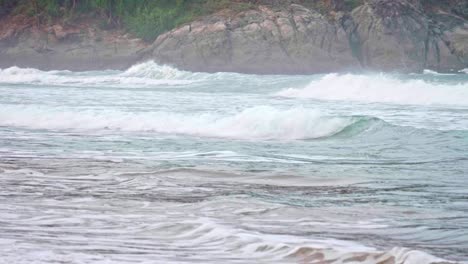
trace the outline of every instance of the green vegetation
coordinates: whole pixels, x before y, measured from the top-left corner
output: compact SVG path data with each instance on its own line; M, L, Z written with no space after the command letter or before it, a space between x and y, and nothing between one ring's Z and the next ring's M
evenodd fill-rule
M131 9L119 14L125 28L137 36L145 40L150 41L154 39L160 34L177 26L190 21L197 17L212 13L223 8L229 7L235 10L240 11L252 7L248 4L244 3L239 3L227 0L172 0L167 1L147 1L147 4L141 5L140 3Z
M281 1L244 0L0 0L0 18L12 12L26 14L35 18L38 25L49 25L55 23L73 24L82 19L98 19L97 25L105 30L115 28L124 29L134 35L147 41L153 41L158 35L182 24L193 20L198 17L226 8L236 11L240 11L252 8L253 4L273 2L281 5ZM350 11L363 4L365 0L296 0L301 4L311 7L326 16L330 14L330 10L339 10ZM449 0L445 1L431 0L420 0L424 7L428 10L436 9L449 10L453 13L466 18L468 17L468 0Z
M364 2L363 0L344 0L344 3L345 9L350 11L359 6L365 3Z
M197 17L205 15L227 7L240 11L251 7L249 3L225 0L0 0L0 16L4 15L14 9L19 13L27 14L33 16L37 19L38 24L49 24L53 23L57 20L72 23L78 19L87 18L96 18L100 20L99 26L106 29L117 28L123 28L138 37L148 41L154 40L158 35L179 25L190 21Z

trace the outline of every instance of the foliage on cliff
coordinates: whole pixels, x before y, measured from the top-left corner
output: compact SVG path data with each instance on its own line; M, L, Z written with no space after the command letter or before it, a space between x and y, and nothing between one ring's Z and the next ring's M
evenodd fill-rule
M11 12L22 13L36 18L37 24L50 24L54 23L58 20L65 23L73 24L77 20L84 17L99 19L99 26L104 29L119 28L124 28L138 37L148 41L154 40L158 35L183 23L188 22L197 17L205 15L227 7L238 9L250 8L249 2L221 0L106 0L0 0L0 17Z
M10 13L22 14L35 18L37 25L66 24L72 25L81 19L86 18L96 19L96 25L103 29L119 28L124 29L136 36L147 41L152 41L160 34L182 24L224 8L228 8L239 11L251 8L258 4L277 5L286 4L290 2L296 2L316 10L325 15L329 14L333 11L350 11L370 0L0 0L0 18ZM468 18L468 0L448 0L444 1L430 0L415 0L423 5L428 12L435 12L439 10L445 10L453 14Z

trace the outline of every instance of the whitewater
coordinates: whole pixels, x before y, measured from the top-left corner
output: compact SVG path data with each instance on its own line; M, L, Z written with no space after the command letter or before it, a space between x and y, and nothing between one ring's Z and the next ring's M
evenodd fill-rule
M42 71L37 69L13 67L0 70L0 263L406 263L468 263L468 72L443 74L427 70L420 74L375 73L337 73L310 75L253 75L233 73L200 73L184 71L150 61L135 65L124 71Z

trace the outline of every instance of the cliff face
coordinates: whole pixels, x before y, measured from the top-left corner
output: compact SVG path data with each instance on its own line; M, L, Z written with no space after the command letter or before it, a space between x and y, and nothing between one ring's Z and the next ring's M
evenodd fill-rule
M319 13L317 7L304 0L264 0L254 1L257 5L253 9L245 11L224 10L197 20L159 36L153 44L149 45L139 40L130 38L122 32L100 30L88 23L66 28L59 25L39 28L29 21L8 20L0 25L0 69L12 65L50 69L90 70L97 69L121 69L139 61L153 59L159 63L169 64L182 69L197 71L230 71L252 73L311 73L358 70L416 72L426 69L441 71L456 71L468 67L468 23L466 14L450 12L435 8L429 14L423 0L368 0L353 9L345 8L343 1L326 0L320 3L333 10Z
M159 37L153 45L152 57L159 62L173 64L184 69L210 71L226 71L268 73L293 73L322 72L344 70L354 64L355 60L349 51L348 38L345 30L337 24L329 21L315 11L296 4L291 4L287 8L275 11L265 6L260 6L255 10L251 10L237 14L233 16L223 13L216 14L167 33Z
M468 41L467 22L463 18L448 14L440 14L439 21L429 17L424 13L420 4L416 1L373 0L366 4L353 10L351 14L351 23L353 23L353 35L358 39L357 48L360 54L357 58L364 67L380 70L391 70L400 69L404 71L420 71L425 68L441 71L447 71L461 69L467 66L468 52L466 45Z
M261 4L258 8L233 15L224 11L199 20L159 36L149 50L150 57L161 63L168 63L183 69L198 71L231 71L255 73L309 73L363 69L393 71L416 72L426 68L442 71L459 70L468 67L468 24L465 19L454 14L441 12L435 16L429 17L424 11L419 1L391 0L370 0L348 13L334 12L332 17L326 17L313 10L298 4L290 4L276 11Z
M0 68L15 66L24 67L31 67L48 70L53 69L66 69L79 71L84 70L113 69L125 69L143 58L140 52L149 45L140 40L132 38L120 31L111 31L98 29L92 21L84 22L74 26L63 27L59 24L48 26L37 26L30 17L20 15L5 19L0 22Z

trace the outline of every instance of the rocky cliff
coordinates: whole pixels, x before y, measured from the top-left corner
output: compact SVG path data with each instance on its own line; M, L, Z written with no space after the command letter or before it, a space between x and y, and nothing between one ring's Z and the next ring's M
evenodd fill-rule
M103 30L92 23L94 21L80 23L74 26L63 26L59 24L48 26L36 25L30 17L20 15L0 22L0 69L12 66L30 67L49 70L54 69L65 69L78 71L87 70L110 69L125 69L143 58L141 53L148 45L141 40L133 38L121 31L115 30Z
M427 15L419 1L391 0L370 0L348 12L337 11L326 16L302 5L294 3L278 9L261 4L257 9L234 14L224 11L199 20L161 35L148 50L149 57L161 63L168 63L183 69L198 71L230 71L256 73L311 73L362 69L390 71L417 72L426 68L441 71L455 71L468 67L468 23L463 17L441 11L431 16Z
M117 31L108 32L86 24L74 27L64 27L60 25L38 28L26 22L14 24L0 23L0 68L14 65L50 69L86 70L108 68L124 68L138 61L152 59L159 63L169 64L182 69L197 71L230 71L250 73L287 73L291 74L365 70L415 72L430 69L438 71L456 71L468 67L468 22L463 13L452 12L439 8L432 8L430 14L422 0L367 0L351 9L342 9L343 1L324 1L331 9L323 11L303 0L293 1L262 0L257 3L250 10L238 11L226 9L198 19L159 36L151 45Z

